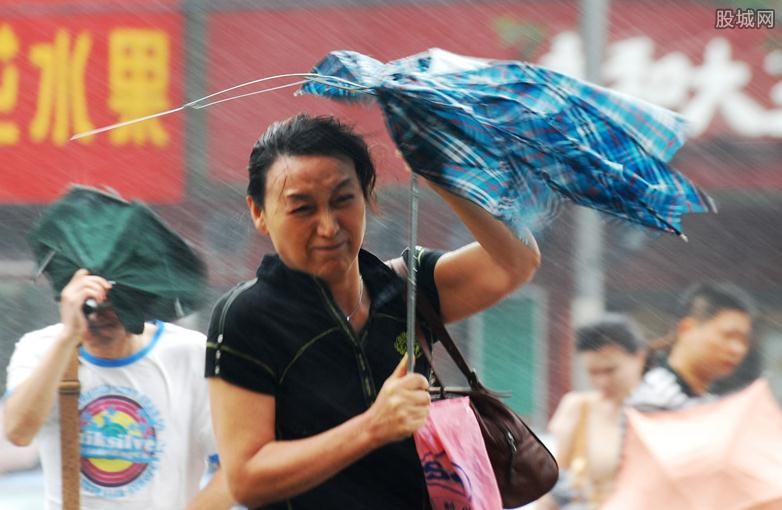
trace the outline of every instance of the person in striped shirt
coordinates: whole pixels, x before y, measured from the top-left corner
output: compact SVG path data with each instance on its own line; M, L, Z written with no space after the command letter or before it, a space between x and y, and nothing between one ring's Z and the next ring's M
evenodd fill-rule
M749 351L750 345L754 305L745 291L731 284L701 283L689 288L681 298L677 312L678 319L671 333L656 345L654 350L671 349L666 357L656 366L646 372L640 384L627 399L626 405L642 412L650 412L680 409L715 398L708 391L713 382L734 372Z

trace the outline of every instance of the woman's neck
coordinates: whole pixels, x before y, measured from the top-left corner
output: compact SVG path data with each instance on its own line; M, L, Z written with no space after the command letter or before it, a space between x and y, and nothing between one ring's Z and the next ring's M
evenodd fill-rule
M365 322L368 315L369 305L370 299L364 282L356 266L355 271L351 271L342 279L336 282L329 282L329 288L336 303L347 321L357 330L361 328Z
M343 276L336 280L326 282L333 297L337 304L346 316L356 307L359 300L363 284L361 276L358 270L358 265L356 262L355 266L350 268Z

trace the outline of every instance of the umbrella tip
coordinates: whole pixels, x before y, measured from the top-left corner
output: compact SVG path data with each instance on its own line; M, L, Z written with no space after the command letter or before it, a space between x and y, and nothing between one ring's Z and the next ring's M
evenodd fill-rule
M681 239L685 242L688 242L688 237L683 233L679 233L678 236Z
M181 302L179 298L176 298L175 302L174 303L175 310L175 314L180 318L184 316L185 312Z
M44 271L48 266L55 255L57 253L51 248L47 254L41 262L33 277L34 282L42 275Z

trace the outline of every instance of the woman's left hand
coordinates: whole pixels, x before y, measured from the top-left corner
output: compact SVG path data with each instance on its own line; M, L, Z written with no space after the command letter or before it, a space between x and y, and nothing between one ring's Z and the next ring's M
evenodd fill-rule
M375 438L379 446L408 437L424 425L428 416L431 399L428 391L429 383L425 377L417 373L407 373L407 365L408 355L405 354L394 371L385 381L374 403L367 412L369 420L369 434Z

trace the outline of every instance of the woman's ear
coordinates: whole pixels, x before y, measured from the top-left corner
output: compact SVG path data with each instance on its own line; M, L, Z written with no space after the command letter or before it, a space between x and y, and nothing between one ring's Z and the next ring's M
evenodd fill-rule
M246 202L251 215L252 220L254 225L257 230L265 235L268 235L268 229L265 220L263 209L256 204L252 197L249 194L246 198Z

